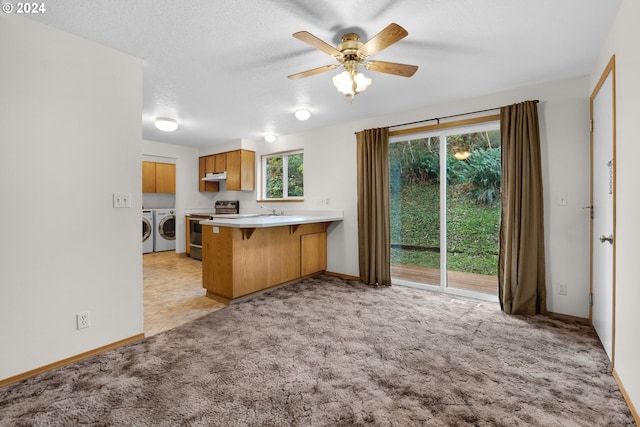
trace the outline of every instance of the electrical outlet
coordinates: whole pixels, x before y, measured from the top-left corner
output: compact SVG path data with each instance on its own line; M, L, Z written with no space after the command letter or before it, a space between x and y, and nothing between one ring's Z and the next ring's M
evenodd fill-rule
M81 312L76 314L77 328L78 330L82 329L87 328L90 326L90 312L88 311L84 311L86 312Z
M558 283L558 286L557 291L558 295L567 295L567 284L565 283Z

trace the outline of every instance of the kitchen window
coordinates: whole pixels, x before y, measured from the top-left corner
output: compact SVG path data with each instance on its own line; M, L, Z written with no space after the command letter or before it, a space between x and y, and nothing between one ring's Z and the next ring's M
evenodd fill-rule
M262 190L263 200L267 201L294 200L303 200L304 192L304 156L302 150L271 154L262 156L261 160L262 166Z

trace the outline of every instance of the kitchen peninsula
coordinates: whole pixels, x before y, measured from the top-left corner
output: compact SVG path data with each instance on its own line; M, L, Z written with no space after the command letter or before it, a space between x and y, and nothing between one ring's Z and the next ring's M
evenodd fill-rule
M203 286L207 291L207 296L227 304L238 298L325 270L327 257L327 230L331 223L342 220L342 211L313 212L313 214L279 216L241 215L231 215L225 218L216 217L200 222L202 229L202 250Z

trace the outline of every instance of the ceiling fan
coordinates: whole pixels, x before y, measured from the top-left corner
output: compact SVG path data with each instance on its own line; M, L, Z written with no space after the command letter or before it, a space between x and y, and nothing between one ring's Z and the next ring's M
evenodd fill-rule
M293 37L306 43L334 57L338 63L323 66L287 76L290 79L295 80L311 76L340 67L344 67L345 71L333 78L333 83L340 92L352 97L366 89L371 84L371 80L358 71L358 65L368 70L406 77L411 77L417 71L418 66L382 61L368 60L369 57L395 43L407 36L408 32L398 24L392 23L365 43L361 42L358 33L348 33L343 35L341 42L337 47L333 47L307 31L294 32Z

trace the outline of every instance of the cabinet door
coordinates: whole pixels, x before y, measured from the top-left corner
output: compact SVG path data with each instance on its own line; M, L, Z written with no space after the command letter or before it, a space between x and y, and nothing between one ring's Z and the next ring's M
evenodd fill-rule
M142 163L142 193L156 193L156 163L152 162L144 161Z
M210 155L205 157L205 172L208 173L214 173L216 172L215 167L215 155Z
M156 193L171 193L175 194L176 183L175 181L176 173L175 164L156 163Z
M252 191L255 189L255 154L253 151L245 150L237 150L226 153L227 178L226 185L226 189L230 191L239 191L243 190Z
M241 166L241 159L240 150L237 150L226 153L226 160L227 172L226 189L229 191L241 191L241 176L240 172Z
M211 155L207 156L199 157L199 192L219 192L219 182L210 182L202 181L201 179L206 176L207 173L215 173L215 155Z
M206 157L200 157L199 160L199 169L198 180L199 192L204 192L206 191L205 187L206 183L202 179L206 174Z
M325 231L321 233L317 233L304 235L301 236L301 275L304 276L326 270L327 264L327 236Z
M241 190L252 191L255 189L255 152L246 150L241 150Z
M219 173L223 172L227 170L226 163L226 153L222 153L214 155L214 162L215 168L214 172Z
M191 239L190 232L191 229L190 224L190 217L188 214L185 218L186 228L185 232L186 238L186 255L190 257L190 237Z

